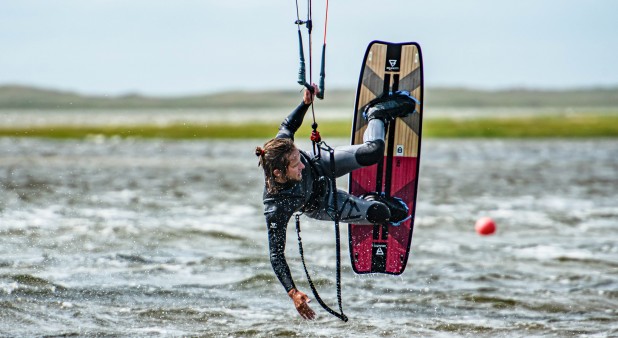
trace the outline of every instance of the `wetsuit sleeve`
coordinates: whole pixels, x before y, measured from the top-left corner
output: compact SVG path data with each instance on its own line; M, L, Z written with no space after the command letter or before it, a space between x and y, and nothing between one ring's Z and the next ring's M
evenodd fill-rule
M291 213L281 211L282 207L274 204L267 207L265 212L266 222L268 229L269 246L270 254L270 260L274 271L277 277L287 292L296 287L295 286L285 256L286 234L288 221L291 217Z
M276 138L289 138L294 139L294 133L299 129L302 124L305 115L310 105L303 102L292 111L288 116L281 124Z

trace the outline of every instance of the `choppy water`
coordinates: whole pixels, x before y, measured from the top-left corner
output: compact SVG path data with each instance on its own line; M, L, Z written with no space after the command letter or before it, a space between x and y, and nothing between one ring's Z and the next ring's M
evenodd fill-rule
M0 138L0 336L105 336L362 337L435 337L468 336L500 337L569 336L598 337L618 336L618 140L557 140L545 141L429 140L424 141L417 221L409 264L403 276L355 275L350 268L347 252L347 233L343 231L343 306L351 321L344 324L313 303L319 318L311 322L301 320L273 273L269 261L261 199L261 174L251 150L261 141L186 141L99 139L72 141ZM334 273L334 244L332 224L303 219L303 237L307 262L324 299L335 306ZM301 268L293 227L290 223L287 256L300 288L310 293ZM472 225L480 216L492 216L498 224L497 234L487 237L476 236ZM337 139L332 145L347 143Z

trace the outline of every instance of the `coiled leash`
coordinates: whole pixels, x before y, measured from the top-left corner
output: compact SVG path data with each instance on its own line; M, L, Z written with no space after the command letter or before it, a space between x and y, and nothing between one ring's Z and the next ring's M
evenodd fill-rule
M318 149L324 146L324 150L329 151L330 161L330 167L333 177L331 181L331 187L333 195L333 213L331 217L334 221L336 248L336 283L337 297L339 312L337 312L328 306L321 298L309 274L304 257L304 253L301 236L300 221L301 212L295 213L296 229L299 246L299 251L304 270L311 289L315 298L324 310L345 322L348 322L348 317L344 314L342 309L341 286L341 268L340 245L340 226L339 228L340 212L338 206L338 202L335 171L334 150L333 148L320 141L317 145Z

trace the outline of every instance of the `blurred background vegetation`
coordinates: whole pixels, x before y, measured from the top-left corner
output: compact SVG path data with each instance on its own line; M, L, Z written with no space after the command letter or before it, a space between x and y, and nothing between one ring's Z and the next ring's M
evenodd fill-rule
M518 89L490 91L459 88L430 88L425 91L423 135L429 137L492 137L526 138L535 137L618 137L618 88L597 88L562 90L540 90ZM153 97L134 94L115 96L96 96L38 88L19 86L0 86L0 111L38 111L67 110L85 114L91 111L112 111L121 110L128 115L133 110L169 110L169 114L188 109L203 110L205 114L221 114L229 110L271 109L278 112L290 110L300 102L301 90L254 92L226 92L203 95L176 97ZM195 122L162 124L120 125L66 125L51 123L44 126L3 126L0 118L0 136L24 137L79 138L95 135L106 136L185 139L190 138L270 138L278 125L265 121L238 121L199 123ZM342 111L341 117L321 124L320 129L323 135L329 137L349 137L352 121L345 114L353 108L355 90L329 90L316 109L318 118L322 108ZM309 133L311 129L308 122L298 133ZM463 119L459 111L473 111Z
M99 109L196 108L262 108L289 107L297 104L301 95L300 90L255 92L225 92L202 95L175 97L153 97L136 94L128 94L116 96L103 96L81 95L77 93L22 86L0 86L0 109ZM425 94L425 107L440 108L448 107L461 108L515 107L528 108L614 108L618 111L618 87L616 88L595 88L564 90L540 90L520 89L498 90L479 90L460 88L427 88ZM355 89L345 90L328 90L325 100L319 105L329 108L350 108L354 101Z

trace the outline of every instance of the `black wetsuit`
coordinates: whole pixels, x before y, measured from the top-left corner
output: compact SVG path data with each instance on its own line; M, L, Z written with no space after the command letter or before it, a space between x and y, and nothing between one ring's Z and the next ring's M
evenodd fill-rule
M265 207L264 211L268 232L270 255L270 259L275 273L281 283L288 292L295 287L285 256L286 233L288 222L296 211L303 211L309 217L322 220L329 220L332 213L328 209L332 209L333 192L329 181L348 173L355 169L376 163L382 158L384 150L384 126L381 120L372 120L365 134L366 139L364 144L339 147L335 148L334 156L336 171L334 175L330 167L330 157L328 153L320 158L300 150L300 160L305 166L302 172L302 180L298 182L288 182L278 186L275 193L271 194L265 189L263 199ZM375 202L369 201L353 196L342 190L338 190L337 195L341 218L342 222L352 222L362 224L370 224L379 222L384 212ZM294 134L299 128L310 105L302 103L281 123L277 138L289 138L294 139Z

